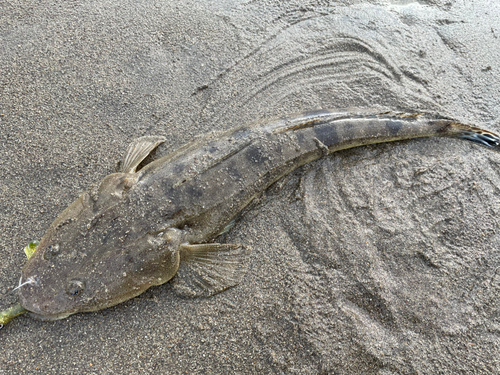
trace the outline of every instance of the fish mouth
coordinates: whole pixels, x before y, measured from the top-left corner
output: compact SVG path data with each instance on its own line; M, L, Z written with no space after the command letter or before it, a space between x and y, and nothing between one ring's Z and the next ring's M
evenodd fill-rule
M77 312L78 311L72 311L50 312L48 310L48 306L43 306L43 304L36 303L39 301L32 301L24 297L20 291L18 295L19 302L23 308L27 311L28 315L35 318L39 320L47 320L51 321L56 320L63 319Z
M18 298L21 305L27 312L30 316L35 318L39 320L47 320L51 321L56 320L63 319L77 312L78 311L65 311L57 312L53 313L48 311L48 306L43 306L36 302L31 301L23 296L21 292L18 293Z
M75 314L72 312L68 313L64 313L52 315L45 315L37 313L34 312L25 308L26 309L29 316L38 320L45 321L53 321L57 320L64 319L73 314Z
M53 309L53 304L48 304L47 299L42 296L38 296L37 289L39 287L38 283L25 283L18 288L18 298L19 302L29 315L39 320L56 320L63 319L77 312L72 310L57 311L57 309Z

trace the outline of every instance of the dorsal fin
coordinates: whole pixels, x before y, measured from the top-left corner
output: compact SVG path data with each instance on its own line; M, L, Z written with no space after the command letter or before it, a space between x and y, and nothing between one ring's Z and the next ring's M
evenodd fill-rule
M126 154L124 158L119 172L129 173L134 172L139 165L155 148L166 140L166 138L162 136L144 136L134 140L129 146Z

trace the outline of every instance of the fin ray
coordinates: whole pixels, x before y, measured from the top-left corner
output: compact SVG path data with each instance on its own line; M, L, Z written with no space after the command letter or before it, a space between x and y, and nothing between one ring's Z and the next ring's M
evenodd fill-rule
M159 136L145 136L136 139L128 146L127 152L123 160L122 164L120 168L120 172L128 173L137 171L135 170L139 165L155 148L166 140L165 137Z
M249 254L249 250L245 247L241 245L210 243L206 244L191 245L189 244L181 245L181 261L179 269L173 282L175 292L183 296L194 297L202 296L207 297L218 293L239 283L245 272L245 264Z

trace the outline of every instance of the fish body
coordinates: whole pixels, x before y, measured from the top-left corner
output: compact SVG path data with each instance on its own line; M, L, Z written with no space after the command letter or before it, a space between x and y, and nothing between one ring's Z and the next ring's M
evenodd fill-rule
M305 164L339 150L370 144L431 136L444 136L466 139L498 150L500 138L491 132L459 123L455 120L427 114L348 112L315 112L256 125L239 127L228 131L208 134L163 157L144 165L144 160L165 138L152 136L137 139L128 148L119 172L109 175L70 205L52 224L23 270L18 294L21 305L36 316L45 319L59 319L78 312L93 311L115 305L140 294L151 286L167 282L176 275L174 289L181 294L195 296L209 296L237 284L243 275L249 249L242 245L212 243L254 199L280 178Z

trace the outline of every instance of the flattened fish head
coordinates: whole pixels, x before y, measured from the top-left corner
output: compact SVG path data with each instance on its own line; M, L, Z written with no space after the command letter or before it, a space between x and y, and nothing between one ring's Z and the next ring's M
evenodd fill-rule
M174 276L179 266L179 248L182 238L182 231L177 229L169 229L156 233L149 233L133 218L137 217L126 203L128 185L133 178L132 173L118 173L109 176L104 179L98 189L91 189L91 193L84 193L57 218L42 239L35 252L23 269L21 281L22 285L18 290L19 299L22 306L39 318L51 320L61 319L78 312L94 311L115 305L140 294L151 286L162 284Z

